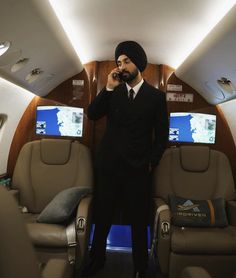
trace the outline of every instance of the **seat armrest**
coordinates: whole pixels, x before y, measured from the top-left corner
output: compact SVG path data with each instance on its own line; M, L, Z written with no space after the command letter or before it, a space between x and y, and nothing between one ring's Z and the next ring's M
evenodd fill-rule
M227 211L228 219L230 225L236 226L236 201L227 201L226 203L226 207Z
M163 199L159 198L154 198L154 212L156 215L157 210L161 208L162 206L163 210L162 208L159 214L159 223L163 222L164 221L170 223L171 219L170 209L169 208L167 204Z
M159 198L155 198L154 201L154 208L155 214L158 213L158 220L157 224L156 235L152 235L157 237L157 243L155 249L158 260L161 270L163 274L167 274L168 273L169 261L170 243L171 215L170 210L168 206L164 200ZM155 217L156 218L157 214ZM155 226L154 229L155 231Z
M81 200L77 209L76 218L76 233L77 239L79 243L78 258L85 258L85 254L88 248L89 237L90 235L90 231L92 220L92 202L93 196L94 195L91 194L87 195ZM79 266L76 267L80 267L83 263L80 259L79 262Z
M59 259L52 259L50 260L49 260L44 269L42 273L42 277L45 278L68 278L73 277L73 265L70 265L68 261L67 260Z
M163 199L159 198L154 198L153 201L154 199L154 204L156 207L156 208L162 205L167 205L167 204Z
M90 215L90 214L92 207L92 194L90 194L83 197L78 206L76 216L76 229L78 234L84 234L86 231L87 226L88 222L87 220Z

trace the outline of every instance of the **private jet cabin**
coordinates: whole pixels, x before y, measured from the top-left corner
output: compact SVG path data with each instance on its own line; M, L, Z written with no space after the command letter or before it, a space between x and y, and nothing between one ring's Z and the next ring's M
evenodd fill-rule
M149 63L143 74L145 80L166 93L170 127L168 149L160 167L171 167L168 160L171 152L176 160L179 155L183 162L183 168L189 173L193 168L198 172L205 172L205 156L217 156L223 168L229 175L224 174L228 190L226 195L220 184L218 194L211 187L212 197L222 196L228 201L234 200L234 182L236 178L236 127L235 123L236 111L236 8L235 1L199 1L189 4L186 0L166 1L164 7L162 1L127 1L125 9L125 15L135 3L137 10L134 16L143 16L149 24L146 31L142 26L146 26L143 20L132 25L128 16L119 21L119 29L112 21L117 15L112 14L112 9L122 11L122 5L116 1L93 1L74 1L70 4L63 0L61 9L56 7L55 1L3 0L0 6L0 184L13 192L31 214L27 226L30 231L30 237L36 247L38 257L43 263L55 257L68 259L79 268L83 262L86 252L92 220L92 195L90 190L83 202L83 207L77 208L76 231L78 249L72 251L67 241L68 227L71 223L56 231L50 227L62 242L45 242L46 232L36 235L32 224L43 209L61 190L76 186L90 189L95 186L92 170L93 159L104 132L106 124L106 118L93 122L86 117L88 105L106 84L107 76L116 65L112 51L121 40L138 40L146 51ZM160 269L154 268L150 277L194 277L194 273L201 273L206 268L212 277L232 277L235 268L236 256L236 244L228 240L229 247L215 262L215 266L202 259L196 264L203 269L185 269L194 266L191 250L183 251L180 247L173 251L169 242L162 242L156 253ZM86 43L82 46L91 54L83 57L83 51L76 49L77 44L67 33L69 29L60 22L63 10L66 17L75 20L73 11L66 7L71 5L78 13L76 20L80 17L85 21L76 21L78 32L82 24L87 36L80 39ZM206 28L201 23L205 22L210 16L218 18L201 40L191 48L188 44L199 30L194 28L199 24L199 28ZM155 186L156 210L161 199L168 200L167 193L158 188L158 182L162 186L166 177L159 173L160 169L155 169ZM69 128L62 133L46 127L52 122L56 120L55 115L60 110L62 122L70 117ZM178 47L185 48L191 49L181 61L171 62L171 58L178 55ZM176 190L170 192L178 192L185 198L195 198L183 188ZM195 190L196 199L210 198L211 193L204 195ZM46 186L50 186L50 172L53 167L53 187L49 191ZM124 224L122 217L117 217L113 223L119 225ZM236 221L231 212L229 222L233 227ZM194 253L195 258L206 255L202 249L200 253ZM39 195L36 199L31 191L37 188ZM218 179L222 169L217 169L214 178ZM71 168L61 167L69 159ZM170 254L160 257L164 250L170 250ZM169 213L162 220L171 222ZM30 177L35 180L36 187L30 184ZM194 153L194 147L198 147L199 153ZM154 214L150 224L153 229ZM189 166L196 157L196 164ZM109 21L101 19L109 15ZM70 175L68 184L64 187L65 182ZM190 10L197 12L188 16ZM181 151L182 146L191 147ZM0 276L6 278L11 276L2 276L0 268ZM222 11L217 13L216 6ZM23 189L22 195L17 190ZM32 164L31 170L26 168ZM190 26L190 31L184 28ZM172 171L177 171L178 165ZM159 36L162 40L155 40ZM37 157L41 151L41 158ZM40 183L36 182L40 178Z

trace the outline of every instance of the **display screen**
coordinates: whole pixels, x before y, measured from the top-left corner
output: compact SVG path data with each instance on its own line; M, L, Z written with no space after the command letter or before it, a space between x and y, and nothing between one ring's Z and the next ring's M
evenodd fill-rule
M216 115L207 114L199 113L187 113L177 112L175 113L170 113L169 130L169 141L174 142L182 142L201 143L215 144L216 124Z
M83 129L83 108L72 107L66 106L38 106L36 113L36 134L40 135L59 136L64 136L81 137Z

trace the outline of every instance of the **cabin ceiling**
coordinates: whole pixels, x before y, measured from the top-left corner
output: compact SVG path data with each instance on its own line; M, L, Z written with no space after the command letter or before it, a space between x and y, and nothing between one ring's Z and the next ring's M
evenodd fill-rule
M236 0L200 0L196 1L182 0L128 0L124 1L108 0L0 0L0 42L10 41L12 45L9 51L0 58L0 76L40 96L45 96L54 88L65 80L82 71L84 63L95 61L114 60L114 47L122 40L135 40L141 43L146 50L149 62L155 64L166 64L176 69L196 47L199 43L233 5ZM39 68L43 71L38 80L30 84L24 79L34 68ZM21 58L29 58L29 62L23 68L16 72L11 72L11 67ZM67 24L62 26L60 21L63 16ZM61 6L55 6L58 2ZM205 28L209 24L209 29Z
M175 73L180 79L188 84L203 96L207 102L214 105L231 100L236 98L236 57L235 53L236 45L236 4L227 14L213 29L210 33L196 48L180 66L175 72Z
M7 53L0 57L0 75L4 78L40 96L46 95L54 88L62 82L81 71L83 67L77 55L48 1L42 0L0 0L0 42L9 41L13 44ZM35 68L40 68L43 72L37 81L29 84L25 79L28 74ZM29 58L29 61L24 68L14 73L11 72L11 68L18 60L23 58Z

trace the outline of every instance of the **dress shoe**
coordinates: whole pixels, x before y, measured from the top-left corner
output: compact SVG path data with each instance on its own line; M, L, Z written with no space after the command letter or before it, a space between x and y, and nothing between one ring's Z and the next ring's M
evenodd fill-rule
M145 273L147 272L143 271L135 271L133 277L134 278L146 278L146 274Z
M93 258L94 259L90 259L90 260L84 267L81 273L81 277L89 277L94 275L98 272L104 267L105 261L106 260L97 260Z

